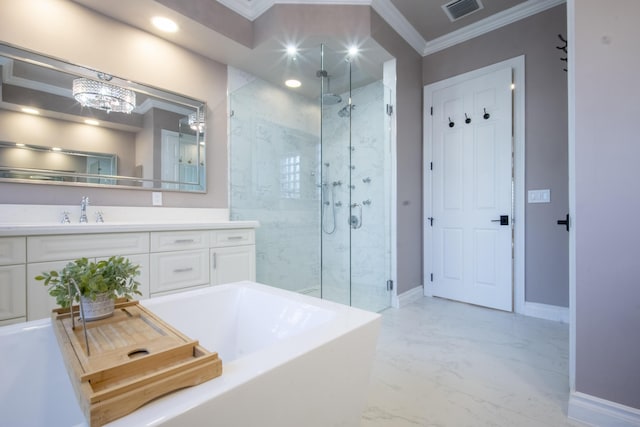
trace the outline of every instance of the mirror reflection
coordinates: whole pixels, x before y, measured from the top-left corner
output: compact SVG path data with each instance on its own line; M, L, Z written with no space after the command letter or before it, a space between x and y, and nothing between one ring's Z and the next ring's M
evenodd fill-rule
M19 182L100 186L104 185L180 191L206 192L205 135L206 131L205 106L203 102L170 92L125 81L113 76L5 45L0 45L0 180Z

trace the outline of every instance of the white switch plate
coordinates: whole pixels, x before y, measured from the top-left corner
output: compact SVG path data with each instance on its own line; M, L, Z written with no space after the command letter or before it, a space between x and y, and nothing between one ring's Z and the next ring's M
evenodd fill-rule
M539 190L528 190L528 203L550 203L550 189L543 189Z
M152 192L152 205L155 206L162 206L163 203L162 198L162 193L160 192Z

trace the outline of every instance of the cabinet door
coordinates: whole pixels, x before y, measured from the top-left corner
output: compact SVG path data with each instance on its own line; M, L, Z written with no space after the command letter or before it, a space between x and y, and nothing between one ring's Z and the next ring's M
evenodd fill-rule
M211 263L212 279L211 283L215 285L218 284L230 283L245 280L255 281L255 245L215 248L211 248Z
M19 318L26 316L26 299L25 276L25 264L20 265L6 266L0 267L0 320Z
M58 261L27 264L27 321L50 317L52 310L58 307L56 303L55 298L50 296L48 292L48 288L43 285L43 281L39 281L35 280L35 276L54 270L58 271L65 267L71 260Z

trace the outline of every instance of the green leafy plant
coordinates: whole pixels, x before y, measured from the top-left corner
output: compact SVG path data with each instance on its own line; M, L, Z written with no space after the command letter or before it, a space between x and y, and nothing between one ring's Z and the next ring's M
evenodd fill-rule
M139 282L135 281L135 276L140 274L140 267L131 263L129 259L112 255L108 260L90 261L86 258L81 258L69 263L60 271L53 270L49 272L44 272L34 278L37 280L44 281L44 285L49 287L49 294L56 298L56 302L63 308L67 308L74 302L78 302L80 295L95 300L97 295L105 293L111 298L122 297L131 299L135 295L142 295L138 290ZM70 283L71 279L76 282L78 289Z

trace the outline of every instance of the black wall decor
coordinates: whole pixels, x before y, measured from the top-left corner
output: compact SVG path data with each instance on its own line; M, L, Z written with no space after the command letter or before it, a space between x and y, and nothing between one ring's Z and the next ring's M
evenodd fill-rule
M562 50L566 55L567 53L567 44L568 46L567 40L561 35L563 34L558 34L558 38L565 44L562 46L556 46L556 49ZM567 56L559 58L562 61L567 62L568 60ZM566 66L565 68L562 69L566 72L567 70Z

